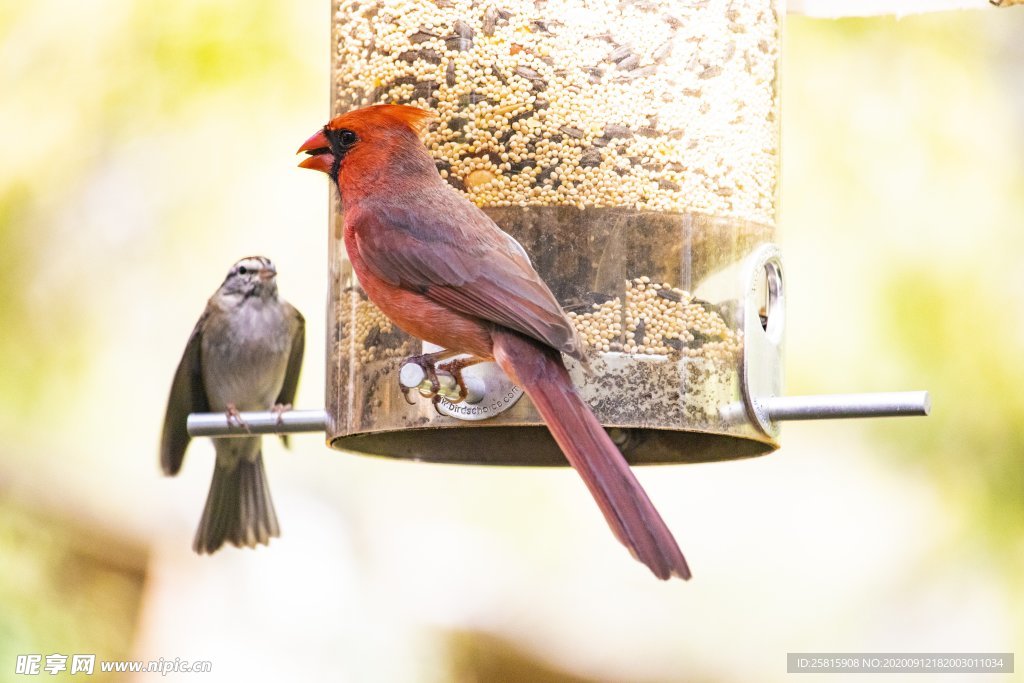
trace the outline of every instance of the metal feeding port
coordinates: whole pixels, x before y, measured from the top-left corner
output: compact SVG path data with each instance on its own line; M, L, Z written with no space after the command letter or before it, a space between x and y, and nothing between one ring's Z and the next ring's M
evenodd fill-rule
M903 416L924 416L930 413L930 397L927 391L797 396L783 396L782 356L785 314L785 292L780 252L775 245L765 245L750 256L745 269L745 288L744 327L745 339L743 373L743 403L724 407L723 416L727 419L751 419L767 434L778 437L780 421Z
M424 398L432 401L439 414L467 421L479 421L493 417L514 406L523 394L522 389L513 383L494 362L474 364L462 370L462 380L467 393L464 399L460 399L460 389L454 376L442 370L435 371L438 389L435 393L431 379L420 365L413 363L404 363L399 369L399 382L409 395L414 391ZM438 346L423 341L423 353L432 353L443 349Z

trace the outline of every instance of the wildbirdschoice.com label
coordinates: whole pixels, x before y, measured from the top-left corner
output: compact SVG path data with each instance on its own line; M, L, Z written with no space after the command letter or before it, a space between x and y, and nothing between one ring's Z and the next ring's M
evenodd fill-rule
M505 411L517 402L523 393L521 387L510 382L503 382L499 392L489 392L480 402L472 404L464 402L454 403L442 397L437 404L438 410L443 414L460 419L470 421L476 421L491 418Z

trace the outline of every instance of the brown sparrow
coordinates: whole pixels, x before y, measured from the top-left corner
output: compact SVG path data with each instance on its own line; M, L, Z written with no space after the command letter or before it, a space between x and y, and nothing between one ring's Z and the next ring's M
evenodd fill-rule
M286 410L294 400L304 352L304 317L292 306L278 297L275 265L263 256L245 257L233 265L224 282L208 302L189 339L172 384L163 429L160 452L162 471L169 476L179 472L190 439L186 429L187 415L196 412L227 412L228 419L240 423L239 411ZM253 547L281 534L265 476L259 436L215 439L216 463L208 497L193 546L196 553L213 553L226 541L238 546Z

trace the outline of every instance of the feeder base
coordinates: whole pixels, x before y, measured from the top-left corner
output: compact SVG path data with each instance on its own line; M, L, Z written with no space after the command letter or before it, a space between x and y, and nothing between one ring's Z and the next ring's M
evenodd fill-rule
M477 426L454 429L428 428L383 432L337 437L329 442L332 448L356 453L435 463L517 466L567 466L568 462L546 428L532 425ZM719 461L747 458L770 453L779 447L778 443L766 437L762 440L715 433L669 430L615 428L609 431L630 465L678 464Z

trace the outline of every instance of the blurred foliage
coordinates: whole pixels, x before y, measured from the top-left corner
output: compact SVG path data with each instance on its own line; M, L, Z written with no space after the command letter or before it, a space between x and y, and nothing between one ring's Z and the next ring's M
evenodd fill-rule
M30 229L36 199L34 189L25 180L0 188L0 241L5 246L0 251L0 300L0 328L6 332L0 336L0 357L5 359L0 377L0 400L3 410L9 417L26 417L36 405L43 379L59 372L71 374L85 363L83 346L75 340L60 346L43 344L52 331L45 321L38 320L30 313L34 304L29 289L20 284L32 281L34 268L42 256L34 246L34 238ZM48 305L71 323L74 319L69 310L58 301L47 301ZM70 336L70 325L62 331ZM39 352L44 347L47 353Z
M792 393L927 388L933 391L934 414L925 420L866 423L882 462L894 461L935 485L963 523L950 545L981 547L1005 570L1008 585L1024 591L1024 272L1019 259L1024 240L1023 9L892 19L821 21L789 17L783 77L783 232L791 308L787 373ZM294 30L292 2L186 0L158 5L128 0L0 3L0 140L5 152L0 171L0 434L55 433L51 420L73 400L122 398L115 383L80 386L98 348L108 341L110 317L135 291L119 295L112 285L135 287L145 279L125 275L183 260L196 236L213 242L222 214L207 209L237 171L236 158L264 141L252 138L253 120L299 91L318 93L327 112L327 80L309 63L309 34ZM86 531L5 503L0 504L0 665L31 652L93 652L110 659L127 657L143 579L134 564L110 564L83 548L82 537L102 554L112 546ZM567 680L562 672L536 661L505 641L474 633L454 636L450 655L456 680ZM67 456L71 467L91 468L95 440ZM326 41L314 50L322 67L330 55ZM33 461L18 454L5 459L28 469ZM93 492L97 498L121 489L113 486ZM285 131L300 141L309 130Z
M50 654L96 654L94 680L114 680L115 676L99 672L99 660L128 660L142 593L144 558L85 529L20 509L8 503L0 503L0 590L0 681L13 672L17 655L38 654L44 657ZM75 680L67 671L57 678L43 672L47 678Z
M282 30L292 9L288 3L190 0L167 5L113 0L84 4L61 0L36 3L8 3L0 13L0 115L5 161L0 167L0 285L0 356L7 359L0 377L0 408L11 424L37 413L53 380L66 388L88 365L89 348L104 332L94 328L94 302L81 297L96 291L78 289L102 270L113 272L134 255L167 238L167 232L139 230L125 234L111 222L89 235L73 214L111 173L144 146L150 162L161 163L174 136L249 103L252 109L307 80L310 90L316 87L296 36ZM121 197L103 185L108 204L160 202L156 197ZM240 139L246 136L247 120L234 113Z
M596 683L600 681L619 680L618 676L605 674L595 678L577 675L542 660L535 654L503 638L481 631L453 631L445 634L450 665L450 672L446 679L453 683L487 683L498 681L505 683ZM730 679L687 672L672 680L684 680L688 683L719 682ZM633 683L643 683L646 679L633 679Z
M818 245L836 278L820 299L839 303L846 323L826 331L807 329L811 348L830 349L845 362L826 365L826 356L790 365L817 392L852 386L869 390L930 389L934 404L932 416L916 425L901 421L875 421L869 428L877 438L879 455L931 480L963 519L950 547L983 546L1019 590L1024 569L1024 384L1024 274L1019 263L1024 234L1024 109L1016 108L1021 90L1019 40L1024 28L1024 13L964 12L904 18L853 19L831 22L791 19L789 66L784 80L788 122L802 126L798 135L786 128L785 163L791 163L784 221L787 240ZM812 183L815 168L826 173Z
M565 671L539 661L534 655L501 638L480 632L467 631L447 634L449 657L451 668L448 680L454 683L483 683L493 681L501 681L505 683L592 683L596 680L572 675Z
M960 506L969 517L959 529L961 536L949 542L956 544L981 542L1017 583L1024 568L1024 391L1024 367L1019 358L1024 345L1024 330L1015 317L1024 311L1017 307L1015 315L1007 305L1007 292L978 278L971 271L952 265L940 274L929 268L909 268L888 278L889 304L883 308L905 375L925 376L937 403L929 429L905 434L898 448L888 447L886 457L896 456L919 472L932 477L950 504Z
M113 405L125 395L117 377L105 377L103 387L85 386L95 358L116 331L108 311L138 295L139 273L189 249L173 218L204 211L203 197L183 201L212 163L187 154L184 141L206 126L234 122L240 142L249 142L245 114L294 87L317 91L323 78L305 60L301 37L286 29L295 10L288 2L187 0L166 4L114 0L80 3L69 0L46 0L34 3L0 3L0 143L5 151L0 166L0 373L0 429L8 449L0 466L0 483L17 467L33 469L35 451L19 443L69 432L81 415L83 400ZM96 653L100 659L128 658L141 593L142 568L104 564L104 555L117 555L109 540L60 517L39 516L8 501L0 504L0 680L12 672L16 653ZM83 434L74 450L46 448L77 473L96 467L98 440ZM99 500L122 485L105 488L100 474L92 491L72 494L64 512L70 516L91 496ZM57 500L66 496L70 478L42 484ZM208 222L191 220L194 235L209 231ZM209 149L215 164L221 150ZM207 181L207 193L219 191Z

